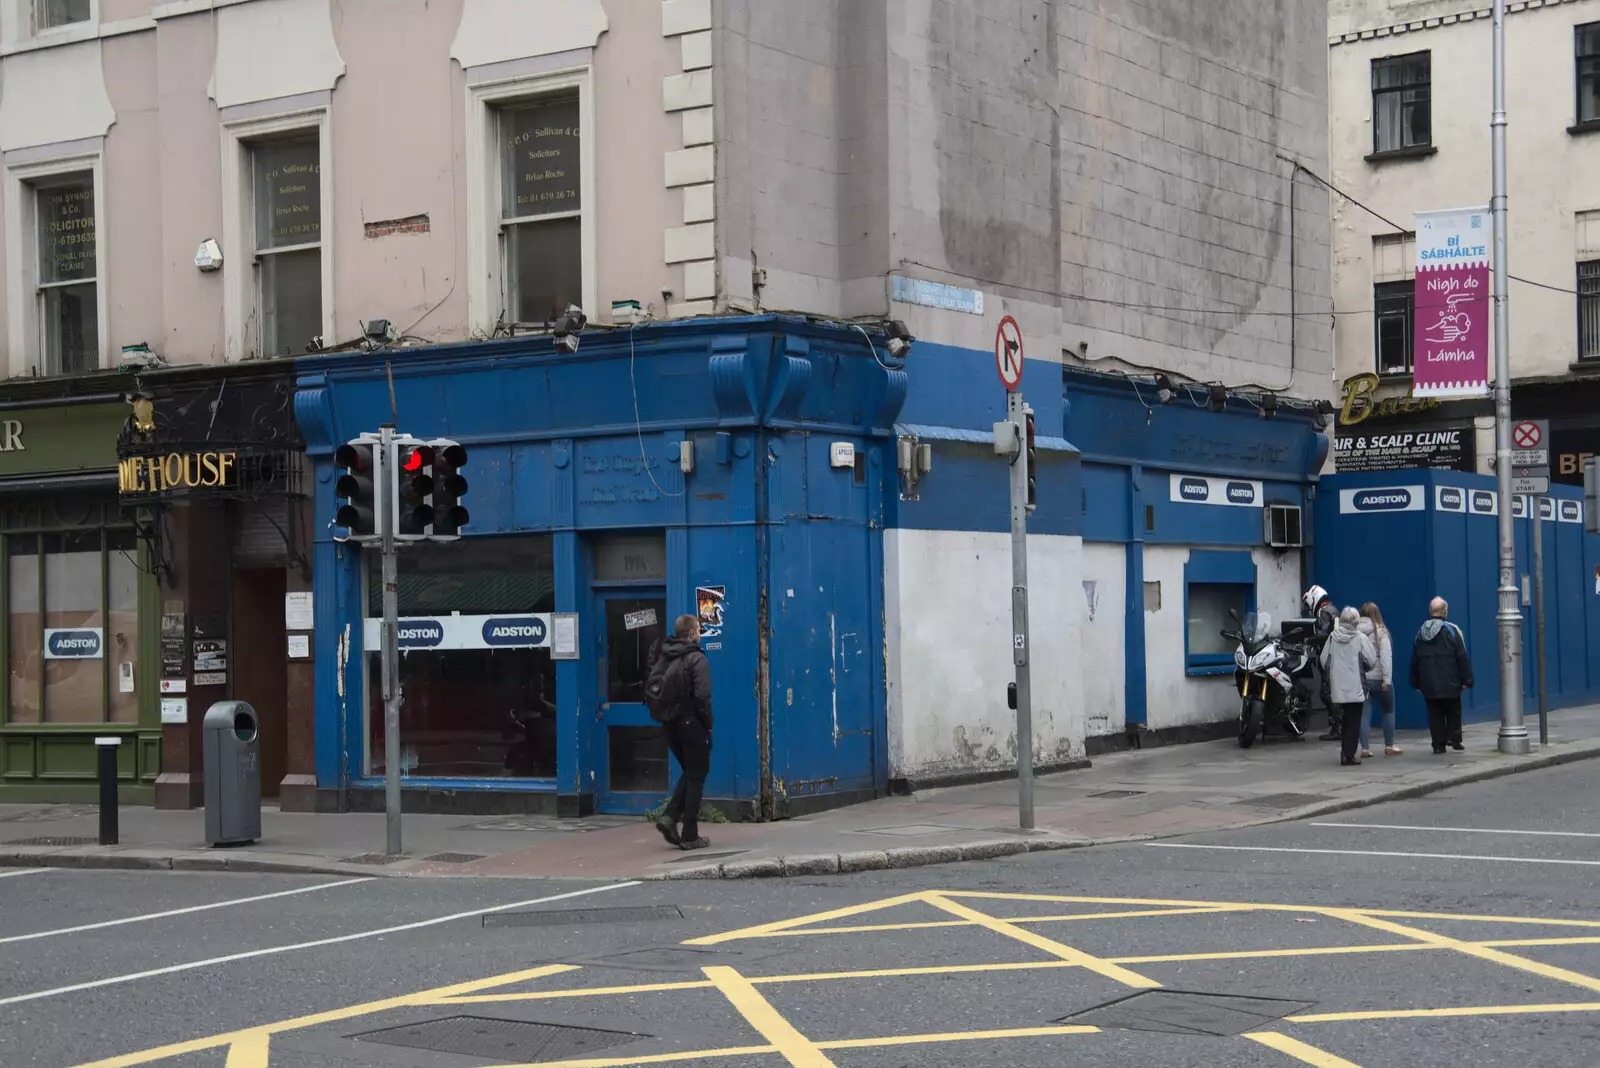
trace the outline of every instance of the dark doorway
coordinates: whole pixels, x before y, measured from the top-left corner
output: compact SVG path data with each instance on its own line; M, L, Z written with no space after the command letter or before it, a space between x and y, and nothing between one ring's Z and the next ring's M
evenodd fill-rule
M233 573L231 643L232 697L249 703L255 709L260 725L261 755L261 789L264 796L276 797L287 768L287 659L285 620L286 573L283 569L238 568Z

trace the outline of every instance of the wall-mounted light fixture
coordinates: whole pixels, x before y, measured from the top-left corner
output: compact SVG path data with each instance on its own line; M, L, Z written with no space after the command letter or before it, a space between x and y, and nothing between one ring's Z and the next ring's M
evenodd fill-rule
M564 354L572 354L578 352L581 332L586 326L587 318L582 309L575 305L569 305L566 311L555 323L552 333L556 350Z
M891 320L886 326L887 341L886 346L891 357L902 358L908 355L914 340L903 321L897 320Z
M1270 420L1275 417L1278 406L1278 397L1272 393L1263 393L1260 398L1260 403L1258 409L1258 417L1264 420Z
M1220 384L1213 384L1208 387L1208 407L1215 412L1225 411L1227 400L1227 388Z
M902 481L902 500L917 500L917 486L921 479L931 472L933 463L931 443L920 443L916 436L906 435L897 439L897 469Z
M201 271L207 273L218 271L223 265L223 254L219 244L215 239L207 238L199 245L195 258L195 266Z
M1169 377L1163 374L1157 374L1155 380L1157 397L1162 405L1170 405L1176 397L1176 390L1172 381Z

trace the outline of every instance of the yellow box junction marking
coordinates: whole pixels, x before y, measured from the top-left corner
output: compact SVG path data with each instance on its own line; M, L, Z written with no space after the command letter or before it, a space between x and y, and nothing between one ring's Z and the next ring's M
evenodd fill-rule
M971 891L922 891L691 939L685 945L720 945L740 940L922 930L951 927L979 927L1049 955L1054 959L752 976L721 966L706 967L704 979L608 986L506 991L507 987L548 979L578 969L566 964L547 965L270 1023L95 1061L79 1068L129 1068L211 1049L227 1049L226 1068L270 1068L271 1036L405 1008L602 997L713 988L766 1040L762 1045L542 1063L524 1068L604 1068L750 1056L783 1056L790 1064L818 1068L831 1064L827 1051L1095 1034L1097 1027L1063 1025L930 1034L896 1035L816 1041L801 1035L759 991L762 986L892 977L1078 968L1139 990L1161 985L1128 966L1170 962L1403 952L1455 952L1594 992L1600 991L1600 978L1504 952L1509 947L1598 944L1600 935L1488 940L1459 939L1398 921L1426 920L1599 929L1600 921L1258 903L1115 898ZM1028 929L1030 925L1153 916L1218 914L1228 912L1277 912L1332 919L1400 936L1396 943L1110 957L1096 956ZM1285 1018L1284 1025L1304 1026L1322 1023L1554 1013L1600 1012L1600 1000L1562 1003L1391 1009L1387 1011L1308 1013ZM1279 1031L1260 1031L1242 1037L1319 1068L1356 1068L1352 1063ZM1118 911L1032 916L996 916L977 907L983 901L1114 907ZM837 922L903 906L933 910L952 919L842 925Z

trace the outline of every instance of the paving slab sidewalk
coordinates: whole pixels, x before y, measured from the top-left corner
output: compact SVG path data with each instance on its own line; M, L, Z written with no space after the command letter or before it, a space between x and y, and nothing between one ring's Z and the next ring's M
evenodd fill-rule
M97 814L93 806L0 805L0 866L311 872L347 875L691 879L815 874L931 864L1224 829L1323 814L1431 792L1454 785L1600 756L1600 704L1552 713L1550 744L1518 758L1496 752L1497 723L1468 726L1465 752L1432 755L1426 732L1401 732L1402 756L1376 756L1357 769L1340 767L1335 743L1270 741L1242 751L1233 740L1132 751L1097 757L1090 769L1040 777L1036 782L1036 830L1024 833L1016 827L1016 781L922 791L911 797L884 799L806 818L766 824L702 824L713 845L709 850L686 853L668 849L651 825L636 817L603 816L574 821L534 816L404 816L405 856L383 857L385 826L382 814L303 814L264 809L262 842L247 847L209 848L203 842L203 813L122 808L120 846L96 846Z

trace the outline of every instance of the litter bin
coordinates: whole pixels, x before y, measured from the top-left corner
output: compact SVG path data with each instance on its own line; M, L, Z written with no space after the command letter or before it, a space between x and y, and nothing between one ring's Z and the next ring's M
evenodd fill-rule
M224 701L213 704L203 719L205 826L207 841L215 846L255 842L261 835L259 725L257 716L249 704L241 701Z

